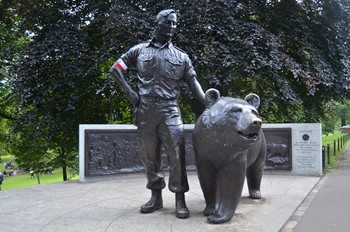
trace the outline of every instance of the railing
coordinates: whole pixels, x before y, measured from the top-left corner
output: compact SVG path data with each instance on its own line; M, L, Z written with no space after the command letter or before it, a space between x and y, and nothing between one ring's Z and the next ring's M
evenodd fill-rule
M350 136L349 134L345 134L338 137L338 139L333 141L333 143L327 145L322 147L322 168L325 169L326 167L326 159L329 166L331 163L331 156L337 157L340 154L338 154L346 143L349 140Z

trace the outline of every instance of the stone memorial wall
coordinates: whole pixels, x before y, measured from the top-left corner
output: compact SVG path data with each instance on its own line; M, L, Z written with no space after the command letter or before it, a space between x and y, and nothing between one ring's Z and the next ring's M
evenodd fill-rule
M138 150L137 128L132 125L80 125L79 132L79 169L80 181L84 182L100 180L112 179L117 175L123 173L132 173L143 172L144 169L139 157ZM318 176L322 175L322 137L321 124L264 124L263 127L267 142L267 156L265 166L266 173L282 172L288 174L314 176ZM194 154L192 144L192 137L193 125L184 125L185 129L186 149L186 162L188 170L195 170ZM167 164L165 157L163 165L166 170Z
M263 125L263 128L291 128L291 136L292 162L293 167L291 170L291 174L297 175L316 176L322 176L322 128L321 124L317 123L305 123L301 124L267 124Z

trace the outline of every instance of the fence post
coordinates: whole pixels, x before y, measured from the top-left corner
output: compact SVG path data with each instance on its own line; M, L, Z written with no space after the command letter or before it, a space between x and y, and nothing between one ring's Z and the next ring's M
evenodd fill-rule
M342 149L343 146L343 136L340 137L340 143Z
M328 164L330 164L330 144L327 144L327 154Z
M326 169L325 168L325 146L322 146L322 170Z
M336 140L334 140L333 143L333 153L335 157L336 155Z
M339 152L340 150L340 139L338 137L337 144L337 148Z

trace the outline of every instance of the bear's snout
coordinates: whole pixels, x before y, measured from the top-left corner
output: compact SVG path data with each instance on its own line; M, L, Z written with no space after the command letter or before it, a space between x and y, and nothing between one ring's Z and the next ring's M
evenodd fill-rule
M259 118L253 118L252 121L252 125L255 126L261 126L262 124L262 120Z
M255 116L252 116L250 119L247 114L246 116L248 117L243 117L240 122L238 122L237 126L240 125L240 129L238 131L238 135L246 141L248 141L251 143L255 143L257 140L259 136L262 124L262 120L259 118Z

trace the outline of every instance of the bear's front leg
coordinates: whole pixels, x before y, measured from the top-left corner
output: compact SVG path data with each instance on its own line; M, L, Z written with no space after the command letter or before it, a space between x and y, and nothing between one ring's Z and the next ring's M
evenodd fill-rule
M216 174L216 170L212 163L209 161L205 159L201 158L196 148L194 148L195 154L195 158L198 176L201 187L205 200L206 204L206 208L204 209L203 214L204 216L208 216L214 213L215 212L216 196Z
M208 216L207 219L209 223L217 224L224 223L232 219L241 196L244 183L245 179L246 169L246 162L244 162L244 157L238 159L234 162L232 162L221 168L218 173L218 207L213 214Z

